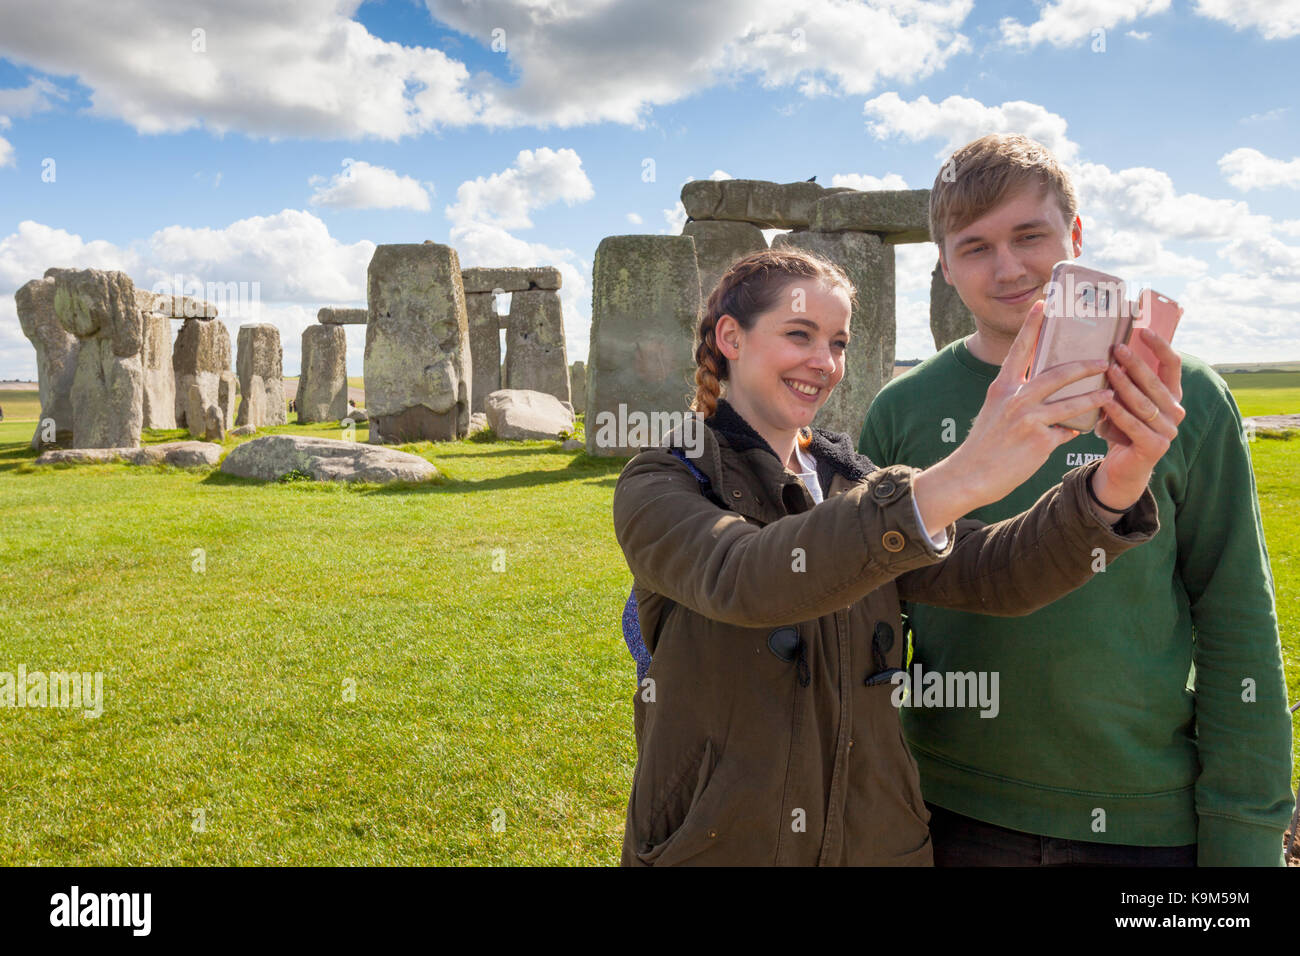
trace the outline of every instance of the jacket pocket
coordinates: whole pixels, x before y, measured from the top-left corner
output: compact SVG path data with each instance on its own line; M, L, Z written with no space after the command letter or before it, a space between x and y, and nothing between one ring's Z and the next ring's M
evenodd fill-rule
M670 780L652 804L646 829L637 836L635 856L643 865L656 866L675 865L707 849L710 839L706 826L700 824L697 812L714 775L716 752L711 740L706 738L702 753L697 752L695 760L687 762Z

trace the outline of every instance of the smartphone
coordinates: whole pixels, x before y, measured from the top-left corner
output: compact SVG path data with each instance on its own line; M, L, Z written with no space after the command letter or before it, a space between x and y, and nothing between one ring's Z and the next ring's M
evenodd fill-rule
M1031 378L1060 365L1079 360L1110 359L1111 346L1128 341L1133 321L1133 308L1127 298L1125 283L1118 277L1079 265L1074 260L1063 260L1054 266L1047 288L1043 322L1030 369ZM1065 386L1053 394L1050 401L1057 401L1106 387L1106 378L1103 372ZM1093 431L1101 414L1098 408L1059 424L1083 432Z
M1149 328L1167 342L1171 342L1175 331L1184 311L1177 302L1150 289L1144 289L1139 294L1136 311L1128 344L1135 354L1158 374L1159 362L1153 351L1142 342L1137 330L1141 328Z

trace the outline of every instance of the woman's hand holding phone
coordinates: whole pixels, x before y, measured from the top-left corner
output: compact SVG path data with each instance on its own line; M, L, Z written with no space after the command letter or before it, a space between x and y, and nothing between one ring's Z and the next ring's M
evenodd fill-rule
M1116 406L1118 415L1128 414L1111 389L1101 389L1053 402L1047 400L1063 387L1108 369L1107 360L1066 362L1029 380L1028 373L1043 320L1044 300L1035 302L1009 351L966 440L952 454L917 476L912 485L916 504L931 535L975 509L1002 499L1034 474L1056 448L1080 434L1073 429L1054 426L1096 408ZM1142 447L1114 465L1108 487L1111 497L1101 499L1108 505L1120 504L1154 446L1148 436L1141 435ZM1145 486L1146 478L1131 501L1123 501L1121 510L1137 500Z
M1107 442L1107 455L1093 478L1093 493L1104 507L1116 513L1124 511L1138 500L1147 486L1155 465L1168 449L1185 415L1181 402L1181 359L1167 342L1148 328L1138 330L1143 342L1159 360L1158 374L1137 357L1131 348L1122 344L1114 348L1114 362L1107 368L1107 378L1115 393L1114 398L1102 405L1103 417L1095 433Z

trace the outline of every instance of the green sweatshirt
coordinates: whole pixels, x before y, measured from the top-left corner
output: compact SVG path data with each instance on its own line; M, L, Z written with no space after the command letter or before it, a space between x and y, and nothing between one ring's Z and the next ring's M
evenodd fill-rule
M1270 570L1252 469L1239 412L1223 380L1201 361L1183 355L1184 422L1151 479L1162 528L1153 540L1123 556L1083 587L1028 617L1000 618L915 605L908 608L914 641L912 671L999 673L1000 707L991 720L975 708L904 706L903 727L920 769L924 797L936 805L989 823L1035 834L1112 844L1170 846L1197 843L1199 865L1276 865L1282 863L1282 837L1291 813L1291 733ZM874 400L863 427L859 449L876 463L927 467L951 453L965 439L999 367L977 360L960 340L886 386ZM967 516L995 522L1027 509L1069 470L1106 453L1105 442L1089 432L1058 448L1034 477L1002 500Z

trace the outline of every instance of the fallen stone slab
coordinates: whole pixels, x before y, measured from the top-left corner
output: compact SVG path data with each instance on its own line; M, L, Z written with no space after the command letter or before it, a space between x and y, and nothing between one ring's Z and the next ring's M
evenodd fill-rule
M539 440L554 439L562 432L572 429L574 422L573 412L552 394L522 389L502 389L488 395L485 402L487 421L497 438L504 440Z
M43 453L35 460L37 465L63 463L97 463L119 461L140 465L161 463L182 468L212 467L218 463L222 449L218 444L199 441L177 441L139 447L69 449L54 449Z
M561 276L559 270L553 267L534 267L528 268L506 267L502 268L468 268L461 271L464 290L466 294L499 292L508 293L533 289L556 290L561 289Z
M1263 415L1244 418L1243 423L1249 433L1252 428L1256 435L1267 435L1280 436L1293 431L1300 431L1300 414L1286 414L1282 415Z
M327 325L341 325L354 324L363 325L367 323L368 310L363 308L346 308L324 307L318 310L318 322Z
M251 424L245 424L229 430L228 435L238 437L243 437L256 434L258 428Z
M251 440L240 445L230 452L221 466L222 473L273 482L289 472L298 471L318 481L351 481L381 483L400 481L422 481L438 476L436 467L420 456L385 447L355 442L296 435L274 435Z
M910 190L875 190L842 192L818 200L810 228L816 232L838 232L853 231L879 234L892 244L929 242L929 189Z

